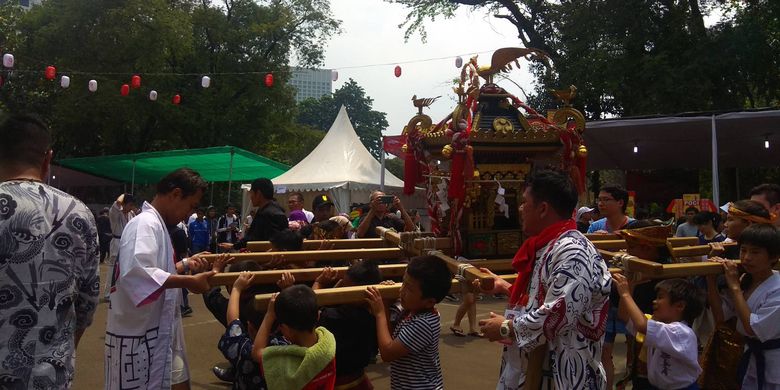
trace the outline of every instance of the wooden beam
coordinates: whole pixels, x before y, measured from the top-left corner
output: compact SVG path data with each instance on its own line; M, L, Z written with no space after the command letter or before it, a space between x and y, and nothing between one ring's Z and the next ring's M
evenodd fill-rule
M605 239L601 237L591 241L596 248L612 251L624 249L627 249L627 244L625 240L621 238L613 239ZM671 237L667 239L667 245L670 249L672 248L683 247L697 243L698 243L698 237ZM595 235L593 236L588 236L589 238L599 236Z
M327 242L329 246L332 245L332 249L348 249L371 248L382 248L387 246L384 240L378 238L374 239L370 239L318 240L304 240L302 250L318 250L324 242ZM252 252L265 252L272 249L271 245L269 241L252 241L247 243L247 249Z
M368 286L354 286L350 287L344 287L314 290L317 297L317 302L319 306L324 306L342 304L362 303L366 297L365 292ZM388 299L398 299L401 286L401 283L397 283L393 285L374 285L380 292L383 298ZM266 310L267 306L272 294L259 294L255 296L255 305L258 310ZM453 278L451 292L455 293L461 291L460 282ZM516 274L499 276L511 283L516 278Z
M670 253L674 258L683 257L706 256L711 252L712 247L709 245L697 245L693 246L686 246L670 248ZM739 245L735 242L730 242L722 244L726 248L735 246Z
M313 261L338 261L358 259L393 259L405 257L406 253L402 250L398 248L372 248L368 249L351 249L312 251L261 252L252 252L231 254L236 258L236 261L254 261L260 263L266 263L282 255L286 261L290 263L297 263ZM209 261L214 261L218 255L201 256Z
M587 238L592 242L606 240L620 240L623 238L615 234L602 234L588 233L590 234L585 234L586 238Z
M627 249L627 244L625 240L620 239L616 240L600 240L592 241L592 244L598 249L602 249L612 251Z

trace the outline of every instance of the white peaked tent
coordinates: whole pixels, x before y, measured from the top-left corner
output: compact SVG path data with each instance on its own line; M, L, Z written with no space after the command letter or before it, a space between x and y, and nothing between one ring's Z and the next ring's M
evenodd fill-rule
M282 194L296 191L304 193L306 210L311 207L311 200L322 192L330 194L339 212L350 212L349 206L353 203L367 203L370 192L379 189L382 167L361 142L352 125L344 106L342 106L334 122L324 138L314 150L304 159L285 173L273 179L276 191L282 198ZM385 190L389 193L401 195L404 182L385 170ZM415 206L403 200L407 208Z

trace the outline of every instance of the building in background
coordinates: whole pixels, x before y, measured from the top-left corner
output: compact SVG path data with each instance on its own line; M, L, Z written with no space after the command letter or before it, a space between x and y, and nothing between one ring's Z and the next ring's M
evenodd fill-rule
M25 8L29 8L35 5L37 5L41 4L42 0L0 0L0 5L6 4L9 3L17 3L23 7Z
M289 82L296 90L295 101L299 102L309 98L313 98L317 99L321 97L332 93L332 71L329 69L310 69L295 67L291 68L292 75Z

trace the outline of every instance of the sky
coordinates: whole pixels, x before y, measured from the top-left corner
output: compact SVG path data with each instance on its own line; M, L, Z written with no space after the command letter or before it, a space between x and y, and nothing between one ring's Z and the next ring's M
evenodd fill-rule
M412 36L408 42L404 42L404 29L397 26L404 21L408 11L403 5L386 3L380 0L331 0L331 7L334 17L341 20L342 33L331 38L327 46L324 68L338 70L338 80L333 83L334 91L351 78L366 90L366 95L374 99L373 109L386 113L389 126L384 135L398 135L417 110L412 104L411 97L416 94L417 98L443 96L425 111L435 123L447 116L454 108L456 97L452 91L451 80L459 76L460 70L455 67L455 59L459 54L465 63L474 53L479 53L479 64L489 64L492 51L504 47L520 47L515 27L506 20L496 19L481 12L471 13L463 7L453 19L438 18L427 25L427 42L423 44L418 33ZM529 71L528 61L520 60L521 69L514 69L509 75L511 79L529 93L533 90L533 78ZM399 79L393 75L395 63L444 57L438 60L401 64L402 74ZM508 81L498 83L524 101L524 96L518 87ZM342 69L347 67L374 64L390 64L356 69Z

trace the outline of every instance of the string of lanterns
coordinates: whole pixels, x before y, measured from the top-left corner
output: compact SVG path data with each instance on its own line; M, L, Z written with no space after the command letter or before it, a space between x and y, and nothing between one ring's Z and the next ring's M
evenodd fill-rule
M140 89L142 81L141 75L135 74L130 77L130 82L121 85L120 90L120 96L128 96L132 89ZM220 75L236 75L259 74L265 73L263 80L263 84L268 88L272 88L274 84L274 72L235 72L231 73L214 73ZM13 54L9 53L5 53L2 58L2 63L5 68L9 69L13 69L15 64L15 59ZM50 65L44 69L44 78L50 81L54 81L57 76L57 67ZM66 89L71 86L71 78L67 75L60 75L60 84L61 88ZM95 93L98 89L98 81L94 79L90 79L87 84L88 92ZM210 76L202 75L200 84L203 89L211 87L211 80ZM172 76L191 76L195 74L177 73L150 73L150 75L161 76L159 75ZM393 73L396 78L400 78L403 72L401 65L396 65L393 69ZM339 69L350 69L389 65L387 64L376 64L370 65L344 67ZM148 97L150 101L156 101L159 95L156 90L150 90ZM444 59L452 57L439 57L430 59L401 62L405 63L421 62ZM463 58L460 56L455 56L455 66L460 69L463 64ZM172 99L172 103L176 105L180 104L182 99L180 94L175 94ZM334 82L338 80L339 76L338 70L331 70L331 80ZM92 73L92 75L121 75L121 73ZM16 70L16 72L27 73L33 73L38 72L33 70ZM0 73L0 88L6 81ZM69 74L88 74L85 72L81 72L73 71Z

